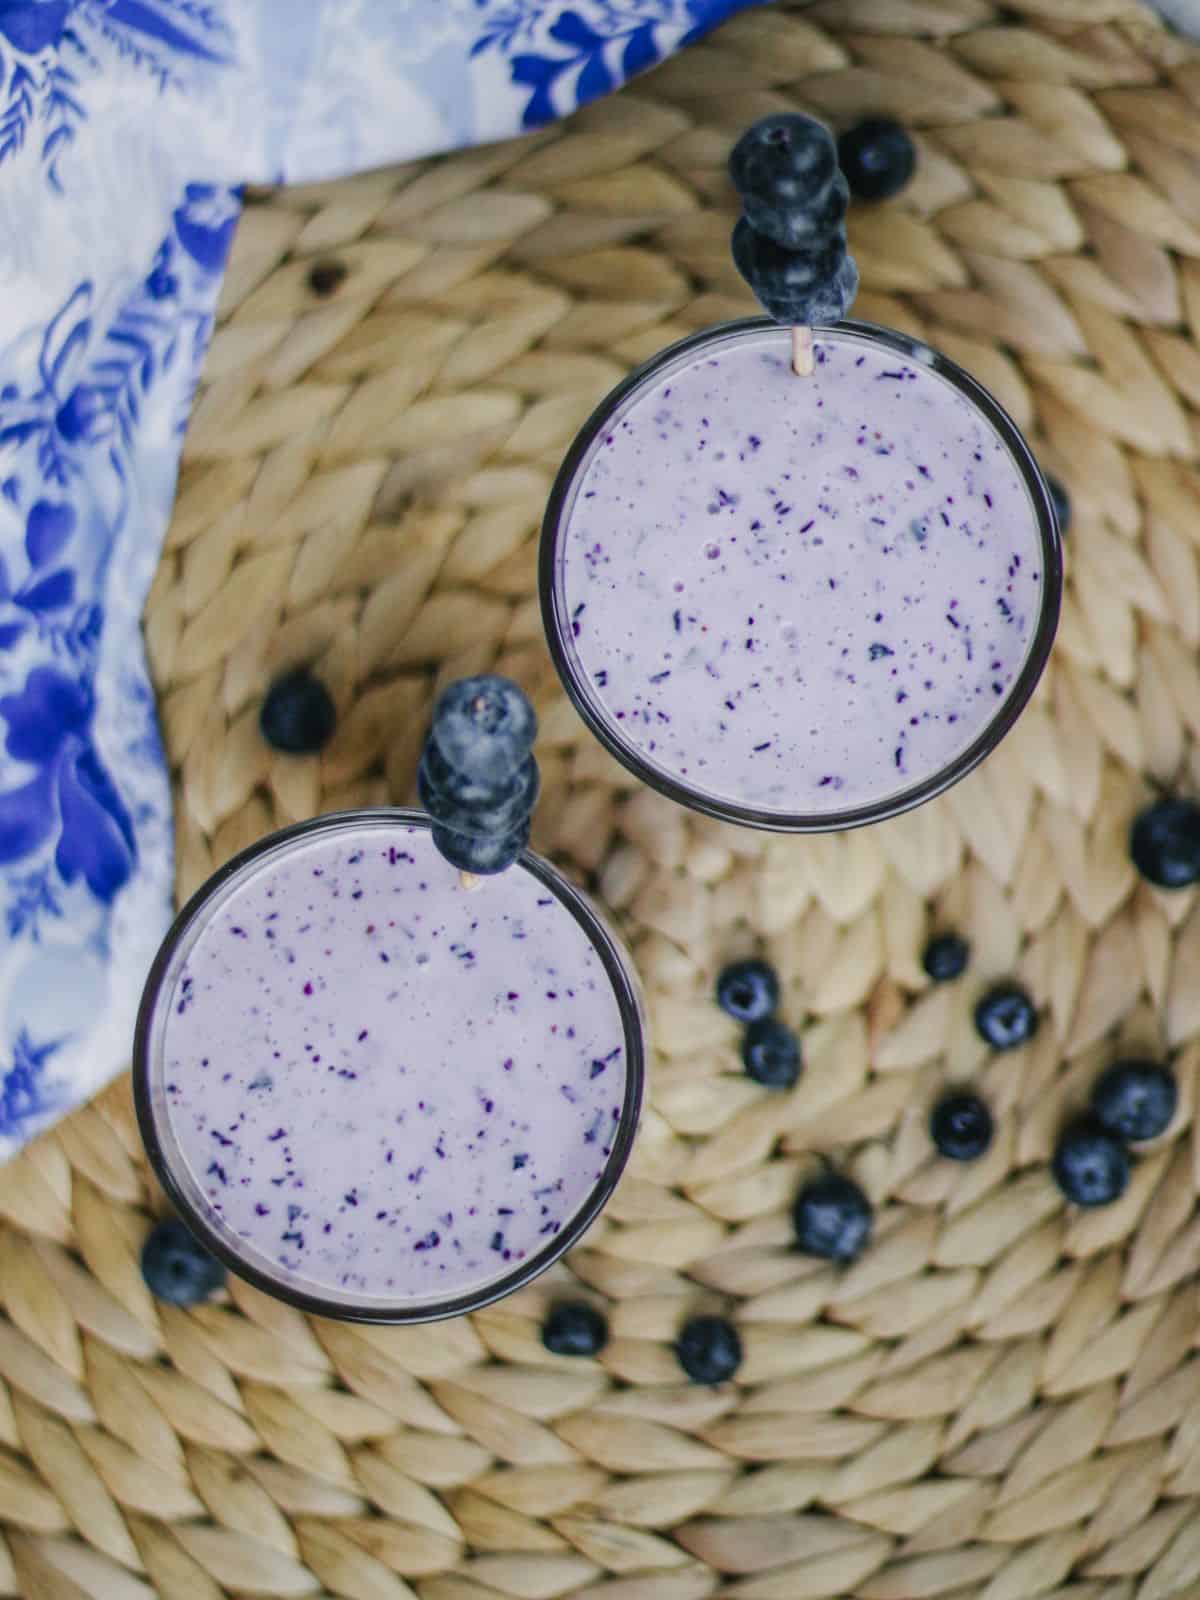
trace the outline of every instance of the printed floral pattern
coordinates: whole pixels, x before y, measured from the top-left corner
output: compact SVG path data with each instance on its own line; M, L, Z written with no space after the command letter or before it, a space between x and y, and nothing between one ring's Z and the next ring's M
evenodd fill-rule
M18 155L30 140L36 143L52 185L62 188L57 163L65 146L73 143L88 114L85 106L86 82L117 64L148 74L162 89L185 86L197 69L232 65L233 35L217 6L182 0L0 0L0 36L12 56L0 126L0 164Z
M484 22L471 54L497 49L509 59L512 82L527 94L521 122L526 129L539 126L609 92L621 83L658 62L669 50L685 44L725 14L737 9L738 0L715 4L697 0L608 0L585 7L565 8L532 0L482 7Z
M27 223L0 238L0 618L0 996L0 1159L97 1088L126 1062L144 972L170 918L169 792L137 630L142 603L171 506L180 447L247 181L308 180L538 126L608 92L745 3L741 0L179 0L0 0L0 203ZM128 182L128 206L110 203Z

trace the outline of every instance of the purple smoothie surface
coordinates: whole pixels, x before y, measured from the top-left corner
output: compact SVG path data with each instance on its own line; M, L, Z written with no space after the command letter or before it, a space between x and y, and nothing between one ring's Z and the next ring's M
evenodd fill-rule
M976 741L1003 706L1026 660L1042 606L1043 560L1035 509L1017 462L982 412L929 366L853 336L823 331L816 341L816 371L802 380L790 371L788 330L766 329L699 353L657 375L618 407L578 470L557 545L555 582L570 636L564 643L606 724L630 752L681 785L724 802L782 814L834 812L883 801L937 774Z
M301 1291L332 1299L406 1301L458 1296L508 1275L550 1244L603 1178L621 1117L626 1085L626 1035L613 983L583 926L541 881L520 865L469 890L434 848L424 827L350 825L282 845L204 908L194 942L184 944L160 1003L164 1010L156 1090L176 1164L186 1167L206 1220L251 1264Z

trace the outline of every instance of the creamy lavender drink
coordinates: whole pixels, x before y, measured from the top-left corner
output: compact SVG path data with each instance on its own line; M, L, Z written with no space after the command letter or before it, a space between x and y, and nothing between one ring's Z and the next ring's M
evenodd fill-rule
M1053 635L1061 591L1061 552L1044 482L1014 425L982 389L945 359L901 336L850 324L816 331L815 371L803 379L792 372L789 330L758 320L716 329L671 349L618 389L583 430L556 483L542 539L542 595L548 633L560 672L584 718L613 753L647 781L688 805L729 819L784 830L850 826L908 808L963 776L1007 730L1036 683Z
M591 1221L619 1175L631 1142L641 1093L642 1047L635 982L594 912L551 868L528 855L508 871L470 886L438 853L420 813L379 812L327 818L265 841L207 887L184 913L152 972L139 1027L135 1079L142 1130L160 1176L191 1227L235 1269L267 1290L328 1315L396 1320L452 1314L504 1294L550 1263Z

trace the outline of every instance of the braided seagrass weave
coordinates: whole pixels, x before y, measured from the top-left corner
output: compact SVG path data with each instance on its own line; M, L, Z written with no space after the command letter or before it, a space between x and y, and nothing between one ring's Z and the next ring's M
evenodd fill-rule
M649 1104L629 1176L583 1248L530 1291L470 1321L401 1331L316 1323L241 1286L191 1314L152 1301L137 1272L152 1194L122 1082L0 1173L0 1594L39 1600L334 1596L350 1600L696 1600L719 1593L759 1600L1151 1600L1200 1594L1200 1225L1193 1202L1200 1169L1200 896L1155 893L1134 878L1125 833L1153 783L1200 786L1200 57L1122 0L828 0L750 12L615 98L525 140L256 201L245 213L146 629L177 791L180 894L264 830L323 809L409 798L432 693L446 677L498 666L536 697L545 788L534 843L591 883L622 924L646 982L655 1048ZM727 255L735 203L723 170L731 138L759 114L795 105L843 124L868 111L895 114L920 137L919 178L897 204L852 213L851 239L866 285L855 314L922 334L990 384L1074 498L1061 638L1034 705L985 769L925 811L853 836L780 840L723 829L637 790L585 733L551 675L534 594L536 530L552 474L579 421L626 368L687 331L751 308ZM1177 1053L1181 1111L1113 1208L1069 1213L1045 1170L1057 1126L1121 1044ZM771 1096L739 1073L735 1029L709 998L721 962L762 949L785 978L784 1016L803 1030L808 1067L794 1090ZM879 1207L876 1243L842 1274L788 1250L790 1197L825 1151L853 1170ZM339 731L321 759L272 755L255 726L264 685L298 662L313 662L339 702ZM934 1158L924 1123L945 1081L974 1080L998 1114L992 1151L967 1168ZM969 1008L989 978L1022 976L1047 1017L1030 1047L990 1058L970 1026ZM738 1321L747 1357L734 1384L688 1386L671 1348L684 1317L714 1309ZM538 1341L542 1311L565 1287L606 1307L615 1337L597 1361L550 1357ZM960 984L930 990L918 959L929 929L949 924L970 937L973 963Z

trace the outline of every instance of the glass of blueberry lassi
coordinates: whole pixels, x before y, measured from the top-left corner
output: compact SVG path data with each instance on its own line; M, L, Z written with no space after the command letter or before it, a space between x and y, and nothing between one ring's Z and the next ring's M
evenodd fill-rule
M1061 543L1049 490L1016 425L980 383L927 345L894 331L843 319L858 284L843 225L849 192L829 130L806 116L779 113L753 126L734 147L729 170L746 208L733 233L733 259L770 315L717 326L668 348L617 386L585 425L560 469L544 519L539 589L550 650L572 701L603 745L645 782L690 807L728 821L780 831L822 831L876 821L924 802L968 773L1001 739L1033 692L1054 639L1062 588Z
M540 585L548 639L560 676L582 717L609 751L649 784L694 809L735 822L786 832L844 828L890 816L927 800L972 770L1011 726L1037 684L1054 636L1062 584L1060 544L1047 488L1016 427L984 389L947 359L898 333L849 322L814 331L812 375L795 376L789 331L764 317L717 327L669 348L615 390L575 441L552 492L543 532Z
M380 810L330 815L272 835L227 864L182 911L149 976L136 1036L134 1078L139 1121L154 1170L196 1239L243 1278L304 1310L345 1320L421 1322L474 1310L525 1284L580 1238L618 1181L632 1144L643 1085L643 1036L637 980L620 947L587 901L553 867L526 851L493 876L466 874L434 845L434 824L424 811Z

